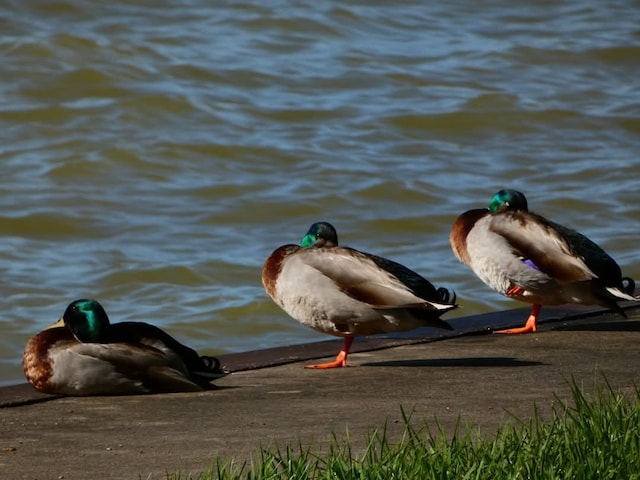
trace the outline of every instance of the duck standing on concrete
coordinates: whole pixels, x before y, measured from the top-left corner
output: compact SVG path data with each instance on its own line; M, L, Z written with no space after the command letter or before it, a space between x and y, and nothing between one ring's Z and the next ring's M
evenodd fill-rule
M267 259L262 269L262 283L267 293L282 309L299 322L317 331L344 338L344 346L333 362L306 366L323 369L346 366L349 351L355 336L404 331L426 326L451 330L449 324L438 318L444 313L455 308L455 295L443 288L436 289L429 281L403 265L381 257L339 245L335 228L326 221L313 224L299 245L285 245L275 250Z
M216 358L197 355L195 351L179 342L159 328L143 322L126 322L111 324L103 307L96 300L80 299L70 304L59 321L31 338L25 347L22 363L26 378L36 389L44 393L82 396L87 395L114 395L171 392L200 391L214 387L208 382L225 374Z
M633 280L622 276L620 267L602 248L578 232L553 222L528 210L527 201L523 193L513 190L501 190L492 197L488 209L474 209L461 214L454 223L450 235L451 246L457 258L471 268L483 282L498 292L509 297L533 304L532 311L523 327L497 331L496 333L517 334L535 331L541 306L571 303L603 305L627 317L624 312L616 303L622 300L639 300L632 296L635 286Z

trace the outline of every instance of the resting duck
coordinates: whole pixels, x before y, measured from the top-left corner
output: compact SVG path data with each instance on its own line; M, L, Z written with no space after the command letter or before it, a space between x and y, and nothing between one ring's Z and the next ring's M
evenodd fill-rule
M474 209L461 214L453 225L450 236L451 247L457 258L471 268L483 282L503 295L533 304L532 311L523 327L497 331L496 333L516 334L536 331L538 316L542 305L555 305L573 303L602 305L626 316L616 302L623 300L638 300L632 296L635 286L633 279L622 277L620 267L601 247L579 233L528 211L527 201L523 193L513 190L501 190L492 197L488 209Z
M45 393L81 396L86 395L108 395L200 391L211 388L210 381L225 374L214 357L200 357L195 351L179 342L157 327L142 322L126 322L111 324L103 307L96 300L80 299L70 304L59 321L31 338L25 348L22 361L24 373L28 381L38 390Z
M344 346L333 362L306 366L306 368L333 368L346 366L350 347L355 336L404 331L424 326L429 326L451 330L450 325L439 318L444 313L455 308L455 295L443 288L436 289L430 282L415 272L400 264L384 258L350 248L338 246L336 229L326 221L313 224L299 245L285 245L275 250L267 259L262 269L262 283L267 293L282 309L299 322L317 331L344 338Z

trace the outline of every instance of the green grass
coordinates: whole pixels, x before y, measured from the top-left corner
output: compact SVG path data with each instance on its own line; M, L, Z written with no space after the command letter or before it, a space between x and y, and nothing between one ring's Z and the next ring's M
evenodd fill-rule
M405 415L405 430L401 439L394 443L389 442L384 428L369 435L365 449L354 455L348 440L346 445L334 438L326 452L318 454L300 445L273 451L264 451L250 462L240 466L230 462L218 461L216 466L196 476L167 475L169 480L188 479L194 480L231 479L262 480L318 480L462 479L640 479L640 389L628 398L608 388L589 398L574 384L572 388L573 403L554 410L549 420L543 422L536 410L532 420L512 422L500 428L495 435L485 439L473 430L457 428L449 435L440 428L434 434L425 426L417 428L411 426L410 418Z

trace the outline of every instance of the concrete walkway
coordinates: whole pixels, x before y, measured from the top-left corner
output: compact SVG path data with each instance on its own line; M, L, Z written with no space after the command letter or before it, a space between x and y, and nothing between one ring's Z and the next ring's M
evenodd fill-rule
M572 378L588 392L607 381L614 387L631 392L640 382L640 308L628 309L629 321L609 312L580 310L542 309L544 323L537 333L511 337L488 334L489 329L523 324L529 308L451 320L457 331L440 338L441 332L426 328L398 336L357 339L350 359L351 368L320 371L302 369L304 359L335 356L342 342L338 340L225 356L221 359L234 373L216 382L219 389L203 393L118 397L56 398L36 393L28 384L0 389L0 479L110 479L165 478L166 472L197 473L212 463L217 456L242 463L265 448L280 445L326 447L334 434L342 440L348 430L352 445L361 446L367 434L386 425L388 435L397 439L403 428L401 407L412 414L411 422L435 426L435 417L447 432L452 432L458 419L489 433L513 415L526 419L532 415L535 403L544 416L549 414L558 398L569 398L569 382Z

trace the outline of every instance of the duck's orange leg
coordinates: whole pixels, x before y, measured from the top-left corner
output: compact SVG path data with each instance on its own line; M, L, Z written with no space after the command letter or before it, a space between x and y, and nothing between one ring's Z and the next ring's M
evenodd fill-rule
M503 334L514 334L531 333L536 331L537 327L537 322L539 313L541 308L541 304L534 304L532 308L531 312L524 326L516 328L495 331L492 333Z
M344 339L344 344L343 348L339 353L336 358L333 362L324 363L320 364L306 365L305 368L312 369L325 369L343 367L347 367L347 357L351 346L353 342L353 336L345 336Z

